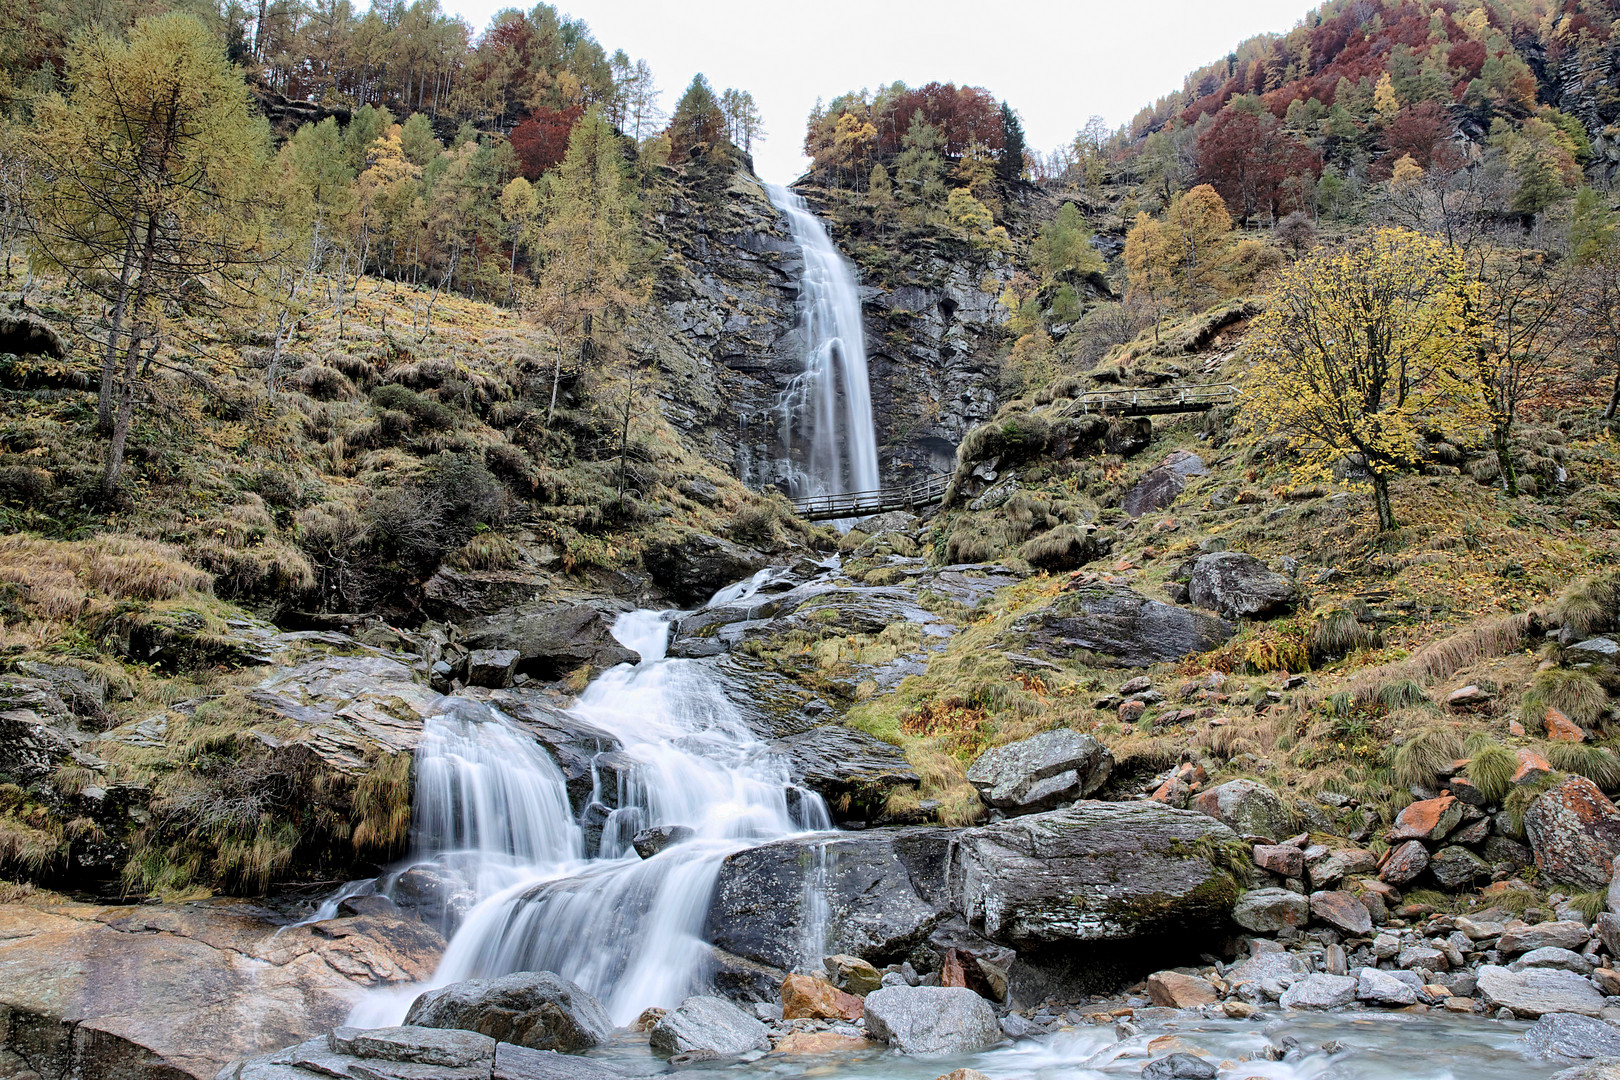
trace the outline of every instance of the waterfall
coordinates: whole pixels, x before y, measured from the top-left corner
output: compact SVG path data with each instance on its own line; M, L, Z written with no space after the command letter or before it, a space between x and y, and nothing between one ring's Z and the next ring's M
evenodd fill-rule
M788 218L792 239L802 248L804 265L799 285L800 323L805 367L783 393L780 404L789 462L791 494L798 496L872 490L881 486L860 300L853 274L825 228L800 196L783 186L766 185L771 202Z
M500 712L454 698L446 714L429 720L417 749L413 861L454 867L476 896L429 984L400 991L373 991L352 1012L349 1023L364 1027L399 1023L414 996L431 986L525 970L552 970L599 996L617 1024L627 1024L650 1005L670 1007L701 987L708 970L709 947L700 936L722 860L739 850L791 834L832 829L825 802L812 793L793 790L786 762L768 753L713 674L714 659L670 659L665 656L673 612L636 611L619 616L611 632L643 660L606 671L586 688L572 711L582 722L619 740L613 810L603 825L601 842L591 851L558 769L533 738ZM638 829L664 825L690 828L690 836L643 860L628 843ZM732 601L760 583L760 578L718 593L715 601ZM599 800L610 782L599 773L593 786Z

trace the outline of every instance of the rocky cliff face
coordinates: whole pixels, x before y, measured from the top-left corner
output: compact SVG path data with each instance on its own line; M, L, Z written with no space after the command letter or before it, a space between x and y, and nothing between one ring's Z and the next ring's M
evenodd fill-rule
M664 411L694 449L726 464L752 487L766 488L784 477L782 395L804 364L796 318L801 255L760 181L748 169L695 162L664 189L653 234L665 249L652 302L633 328L630 345L659 364ZM853 245L835 220L831 231L855 263L860 281L881 465L886 483L954 467L955 446L969 428L994 414L996 355L1004 313L995 302L1010 268L946 237L890 235L884 243ZM828 209L824 194L813 189L802 192L820 212Z

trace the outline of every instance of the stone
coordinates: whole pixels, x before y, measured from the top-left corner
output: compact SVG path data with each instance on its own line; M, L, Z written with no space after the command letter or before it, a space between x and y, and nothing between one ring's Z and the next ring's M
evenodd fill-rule
M1575 775L1538 797L1524 815L1524 827L1538 867L1547 880L1586 889L1607 889L1614 873L1616 852L1620 850L1620 812L1590 779Z
M625 1075L617 1070L583 1057L536 1050L508 1043L499 1043L496 1048L490 1080L619 1080Z
M1515 955L1539 948L1549 947L1578 950L1584 947L1591 935L1591 931L1581 922L1574 920L1544 922L1536 925L1511 924L1505 928L1498 941L1497 948L1504 955Z
M1463 806L1454 796L1444 795L1437 798L1412 802L1400 812L1388 834L1389 842L1418 841L1438 842L1451 832L1462 820Z
M1219 1073L1215 1065L1193 1054L1182 1052L1153 1060L1143 1067L1141 1075L1145 1080L1213 1080Z
M1403 969L1408 970L1422 968L1431 971L1446 970L1450 965L1449 957L1443 950L1425 945L1409 945L1401 948L1396 958L1396 963Z
M1381 880L1390 884L1400 886L1408 884L1418 878L1428 866L1430 858L1427 848L1418 840L1410 840L1392 849L1379 874Z
M417 681L416 673L403 662L379 655L323 657L276 670L247 694L254 704L298 731L286 744L314 754L333 770L357 776L374 766L379 755L414 752L427 718L444 713L446 698Z
M1456 891L1471 885L1475 882L1490 877L1492 867L1486 861L1465 848L1458 846L1448 846L1438 850L1429 862L1429 868L1434 877L1445 889Z
M1271 617L1288 609L1297 598L1296 587L1288 577L1269 570L1255 556L1229 551L1201 555L1194 560L1188 585L1190 600L1197 606L1215 610L1228 619Z
M901 789L915 790L922 782L919 775L896 746L863 732L837 724L827 724L768 743L768 751L787 759L791 782L820 794L838 822L874 822L884 811L890 796Z
M860 957L841 954L823 958L823 965L835 986L851 994L862 996L881 987L881 974L875 966Z
M631 842L632 846L643 859L649 859L671 846L688 841L695 835L695 830L688 826L674 825L663 825L641 830L633 836Z
M1417 991L1411 986L1389 973L1373 968L1361 968L1356 973L1357 986L1356 998L1364 1002L1391 1007L1404 1007L1418 1003Z
M612 638L611 629L618 612L591 604L539 603L512 608L475 620L467 628L463 642L469 650L515 651L519 654L512 671L542 681L555 681L585 665L598 672L621 663L638 663L641 657Z
M783 1019L856 1020L863 1014L863 1005L860 998L839 989L829 982L817 977L799 974L788 974L780 986Z
M470 652L467 658L467 684L493 688L504 688L511 685L521 655L516 649L477 649Z
M795 1031L773 1043L772 1051L776 1054L818 1056L880 1049L880 1045L864 1037L847 1035L833 1032Z
M704 533L688 532L675 537L653 541L643 552L643 562L657 587L683 607L695 607L708 600L723 587L750 577L769 564L769 557L758 551Z
M969 989L948 987L887 987L874 992L865 999L867 1030L872 1037L884 1041L903 1054L969 1053L993 1044L1001 1038L994 1011L986 1000Z
M1610 1059L1576 1066L1556 1074L1549 1080L1620 1080L1620 1059Z
M1467 806L1482 809L1490 805L1490 801L1480 789L1472 781L1462 776L1454 776L1447 781L1447 789L1450 794Z
M1620 913L1620 867L1616 867L1612 873L1606 894L1606 908L1611 913Z
M1147 994L1154 1005L1179 1009L1200 1007L1218 1002L1219 996L1214 986L1206 979L1173 971L1165 970L1150 975L1147 980Z
M1304 896L1283 888L1267 888L1247 891L1239 897L1233 909L1232 918L1239 926L1257 933L1273 933L1279 930L1304 927L1310 920L1310 901Z
M1541 1016L1520 1038L1519 1042L1526 1052L1536 1057L1547 1059L1582 1060L1597 1058L1620 1058L1620 1031L1601 1020L1573 1013L1552 1013Z
M1095 653L1125 667L1146 667L1158 663L1178 661L1190 654L1206 652L1221 646L1235 633L1236 628L1225 620L1146 598L1124 586L1098 583L1082 585L1062 595L1045 607L1014 622L1009 633L1022 648L1038 648L1059 659L1070 659L1077 653Z
M1354 848L1347 848L1328 852L1306 860L1310 885L1313 890L1321 890L1330 888L1352 875L1371 873L1377 868L1377 857L1370 851Z
M1356 1000L1359 986L1357 978L1319 973L1312 973L1293 983L1278 1001L1282 1008L1296 1010L1320 1010L1340 1008Z
M454 1069L475 1065L486 1059L493 1060L497 1040L483 1034L462 1030L447 1030L407 1025L372 1029L336 1027L327 1038L330 1053L358 1058L441 1067Z
M1447 705L1453 709L1462 710L1470 710L1480 708L1488 704L1492 699L1492 695L1476 685L1468 685L1452 691L1447 698Z
M1228 984L1234 987L1252 983L1261 983L1293 976L1306 971L1303 961L1297 954L1286 950L1279 944L1265 939L1250 939L1250 956L1240 963L1228 969L1224 977Z
M1202 814L1149 803L1110 803L1083 801L1071 809L1019 817L957 834L949 873L952 907L993 941L1022 948L1023 944L1124 940L1147 933L1217 925L1227 918L1240 890L1223 852L1239 846L1234 833Z
M695 1054L718 1057L735 1057L755 1049L768 1050L770 1045L766 1026L729 1001L713 996L694 996L684 1000L679 1007L666 1013L651 1029L649 1043L654 1052L666 1058L684 1054Z
M1554 771L1545 757L1528 748L1521 748L1515 751L1518 765L1511 782L1516 786L1528 783L1549 775ZM1524 734L1521 727L1520 735Z
M1287 834L1291 822L1291 815L1281 798L1268 786L1252 780L1238 779L1219 785L1195 796L1189 807L1216 819L1240 834L1273 838Z
M1543 719L1543 726L1550 741L1557 742L1584 742L1587 737L1586 732L1563 712L1554 707L1549 707Z
M1183 491L1190 477L1208 475L1208 470L1201 457L1189 451L1177 450L1168 455L1160 464L1146 471L1122 502L1123 509L1132 519L1168 507Z
M1521 971L1531 968L1551 968L1569 971L1585 976L1592 973L1594 964L1580 954L1569 949L1545 946L1524 953L1508 967L1512 971Z
M1586 978L1567 971L1552 969L1531 969L1517 973L1496 965L1482 965L1477 972L1479 992L1489 1006L1507 1010L1522 1018L1534 1019L1548 1013L1568 1012L1594 1017L1599 1016L1606 1003L1604 998Z
M1620 958L1620 915L1610 912L1600 913L1594 924L1594 929L1605 950L1613 957Z
M1255 845L1253 849L1255 864L1262 869L1286 878L1303 878L1305 868L1303 851L1290 845Z
M1067 729L1058 729L988 750L973 762L965 775L988 805L1013 813L1029 813L1045 810L1089 796L1105 783L1114 762L1111 752L1093 737Z
M1372 933L1372 922L1367 908L1363 902L1352 893L1344 891L1324 891L1311 894L1309 901L1310 910L1313 917L1329 924L1346 933L1357 936L1366 936Z
M576 1053L604 1044L615 1028L603 1005L579 986L552 973L525 971L490 980L466 980L424 993L412 1005L405 1018L405 1024L431 1028L450 1028L478 1032L498 1040L534 1049Z
M1465 916L1459 916L1454 919L1454 923L1458 930L1475 943L1498 938L1505 930L1504 924L1487 920L1475 920Z
M1620 643L1610 637L1595 637L1584 641L1567 646L1564 651L1563 662L1567 666L1590 664L1620 672Z

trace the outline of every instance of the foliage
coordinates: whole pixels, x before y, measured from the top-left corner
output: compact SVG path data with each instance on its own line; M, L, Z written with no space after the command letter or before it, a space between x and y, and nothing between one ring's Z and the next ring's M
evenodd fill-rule
M1488 803L1500 803L1507 793L1518 767L1517 757L1511 750L1499 743L1492 742L1475 751L1470 758L1464 774L1479 790Z
M1395 781L1402 786L1436 787L1442 774L1449 774L1455 762L1464 756L1465 749L1461 735L1452 726L1429 726L1414 732L1396 749L1393 761Z

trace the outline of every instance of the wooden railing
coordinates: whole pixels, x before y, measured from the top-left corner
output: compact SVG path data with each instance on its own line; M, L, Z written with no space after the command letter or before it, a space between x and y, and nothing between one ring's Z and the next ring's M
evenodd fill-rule
M940 502L951 479L947 474L934 474L903 487L858 492L811 496L793 501L798 515L809 521L842 519L862 517L899 510L910 510Z

